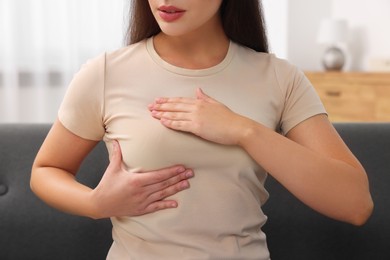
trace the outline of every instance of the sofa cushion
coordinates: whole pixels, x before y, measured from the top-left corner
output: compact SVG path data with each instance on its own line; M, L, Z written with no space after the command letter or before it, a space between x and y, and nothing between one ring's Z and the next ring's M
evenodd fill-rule
M269 218L267 223L263 228L267 236L269 248L273 260L313 260L339 260L352 259L357 260L388 259L390 255L390 135L390 123L377 124L371 123L340 123L334 124L345 141L365 167L369 178L372 196L375 204L373 215L363 227L357 227L326 218L301 203L270 176L265 185L270 193L270 199L263 208ZM111 234L111 224L109 220L95 220L66 214L51 208L39 200L31 191L29 185L31 167L35 156L49 129L50 125L10 125L0 125L0 259L98 259L105 259L112 241ZM79 181L91 187L97 185L108 163L106 150L103 143L100 143L87 158L83 164L78 175Z
M31 167L35 156L49 129L49 125L0 125L0 259L104 259L111 244L111 223L107 220L101 220L97 221L81 217L69 215L48 207L31 192L29 184ZM80 181L92 187L98 183L107 164L107 159L105 148L101 143L85 161L78 176Z
M390 123L336 123L335 126L341 136L366 169L370 183L370 187L375 206L372 216L364 226L358 227L336 221L323 216L304 205L294 197L271 176L267 181L266 186L270 194L270 199L263 208L269 219L263 229L267 236L269 249L273 260L295 259L338 260L352 259L357 260L390 259Z

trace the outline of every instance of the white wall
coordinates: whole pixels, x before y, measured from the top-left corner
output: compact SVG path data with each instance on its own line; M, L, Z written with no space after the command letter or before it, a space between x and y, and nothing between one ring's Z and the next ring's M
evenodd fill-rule
M349 70L370 70L370 61L374 59L390 59L390 0L333 0L332 7L332 16L336 18L340 17L345 19L349 22L350 32L350 42L351 62Z
M122 13L127 12L128 0L81 0L0 0L0 123L27 122L51 122L55 120L60 103L73 74L89 59L103 52L118 48L123 45L124 18Z
M298 65L300 68L310 70L318 70L322 69L320 64L321 56L323 52L323 48L316 43L316 36L320 21L324 18L331 16L331 0L325 0L313 1L309 0L263 0L264 12L267 25L270 47L270 51L276 54L278 57L287 59L294 64Z
M321 62L321 58L324 48L316 43L317 32L321 20L331 15L331 2L327 0L289 0L288 25L288 60L305 70L318 70L322 69Z
M287 41L288 29L287 27L288 23L288 0L263 0L264 15L266 20L268 39L269 37L270 52L275 53L278 57L283 58L287 58L288 46L288 39Z
M348 48L349 52L348 61L344 70L352 70L357 71L370 70L369 63L371 59L382 59L386 58L390 60L390 24L390 0L318 0L314 1L310 0L288 0L287 47L287 59L301 68L305 70L322 70L320 61L324 47L316 43L317 32L321 19L333 17L346 19L350 27L350 31ZM279 39L284 39L280 35Z

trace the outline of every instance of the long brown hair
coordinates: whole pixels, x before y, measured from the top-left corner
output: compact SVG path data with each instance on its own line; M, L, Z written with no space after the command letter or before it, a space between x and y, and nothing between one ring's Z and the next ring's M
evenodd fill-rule
M226 34L231 40L235 42L250 48L258 52L264 52L268 53L268 43L262 5L260 0L223 0L220 11L223 27ZM129 17L130 17L129 25L126 36L126 41L127 45L138 42L155 35L159 33L161 30L150 9L148 1L144 0L132 0Z

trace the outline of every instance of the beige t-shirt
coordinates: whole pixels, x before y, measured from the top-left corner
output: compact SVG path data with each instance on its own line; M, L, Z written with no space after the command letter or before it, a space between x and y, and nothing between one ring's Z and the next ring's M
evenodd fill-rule
M244 150L236 146L227 146L211 143L191 134L167 129L151 116L147 106L157 97L195 97L196 88L201 87L205 93L225 104L232 110L283 134L307 118L325 111L311 84L297 68L271 54L260 53L231 42L227 55L221 63L208 69L194 70L180 68L167 63L157 55L151 38L141 42L98 57L88 62L74 77L59 111L59 118L65 127L80 137L93 140L104 140L110 153L112 140L117 139L121 145L124 162L130 171L157 169L182 163L195 171L195 177L190 180L191 188L171 197L179 202L179 208L165 210L138 217L113 217L113 244L108 255L109 259L270 259L265 236L261 229L267 219L261 208L268 198L264 185L267 174Z

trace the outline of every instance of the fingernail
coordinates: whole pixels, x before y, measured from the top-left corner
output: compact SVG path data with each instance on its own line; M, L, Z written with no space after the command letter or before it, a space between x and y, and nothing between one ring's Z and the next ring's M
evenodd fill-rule
M159 104L164 103L164 98L156 98L155 101L156 104Z
M176 171L177 173L181 173L185 171L185 168L183 167L179 167Z
M113 141L112 144L114 153L115 152L118 150L118 145L116 141Z
M185 182L182 182L181 187L184 189L188 189L190 185L189 184L187 181L183 181Z
M192 171L187 171L186 174L185 174L187 178L192 178L194 175Z

